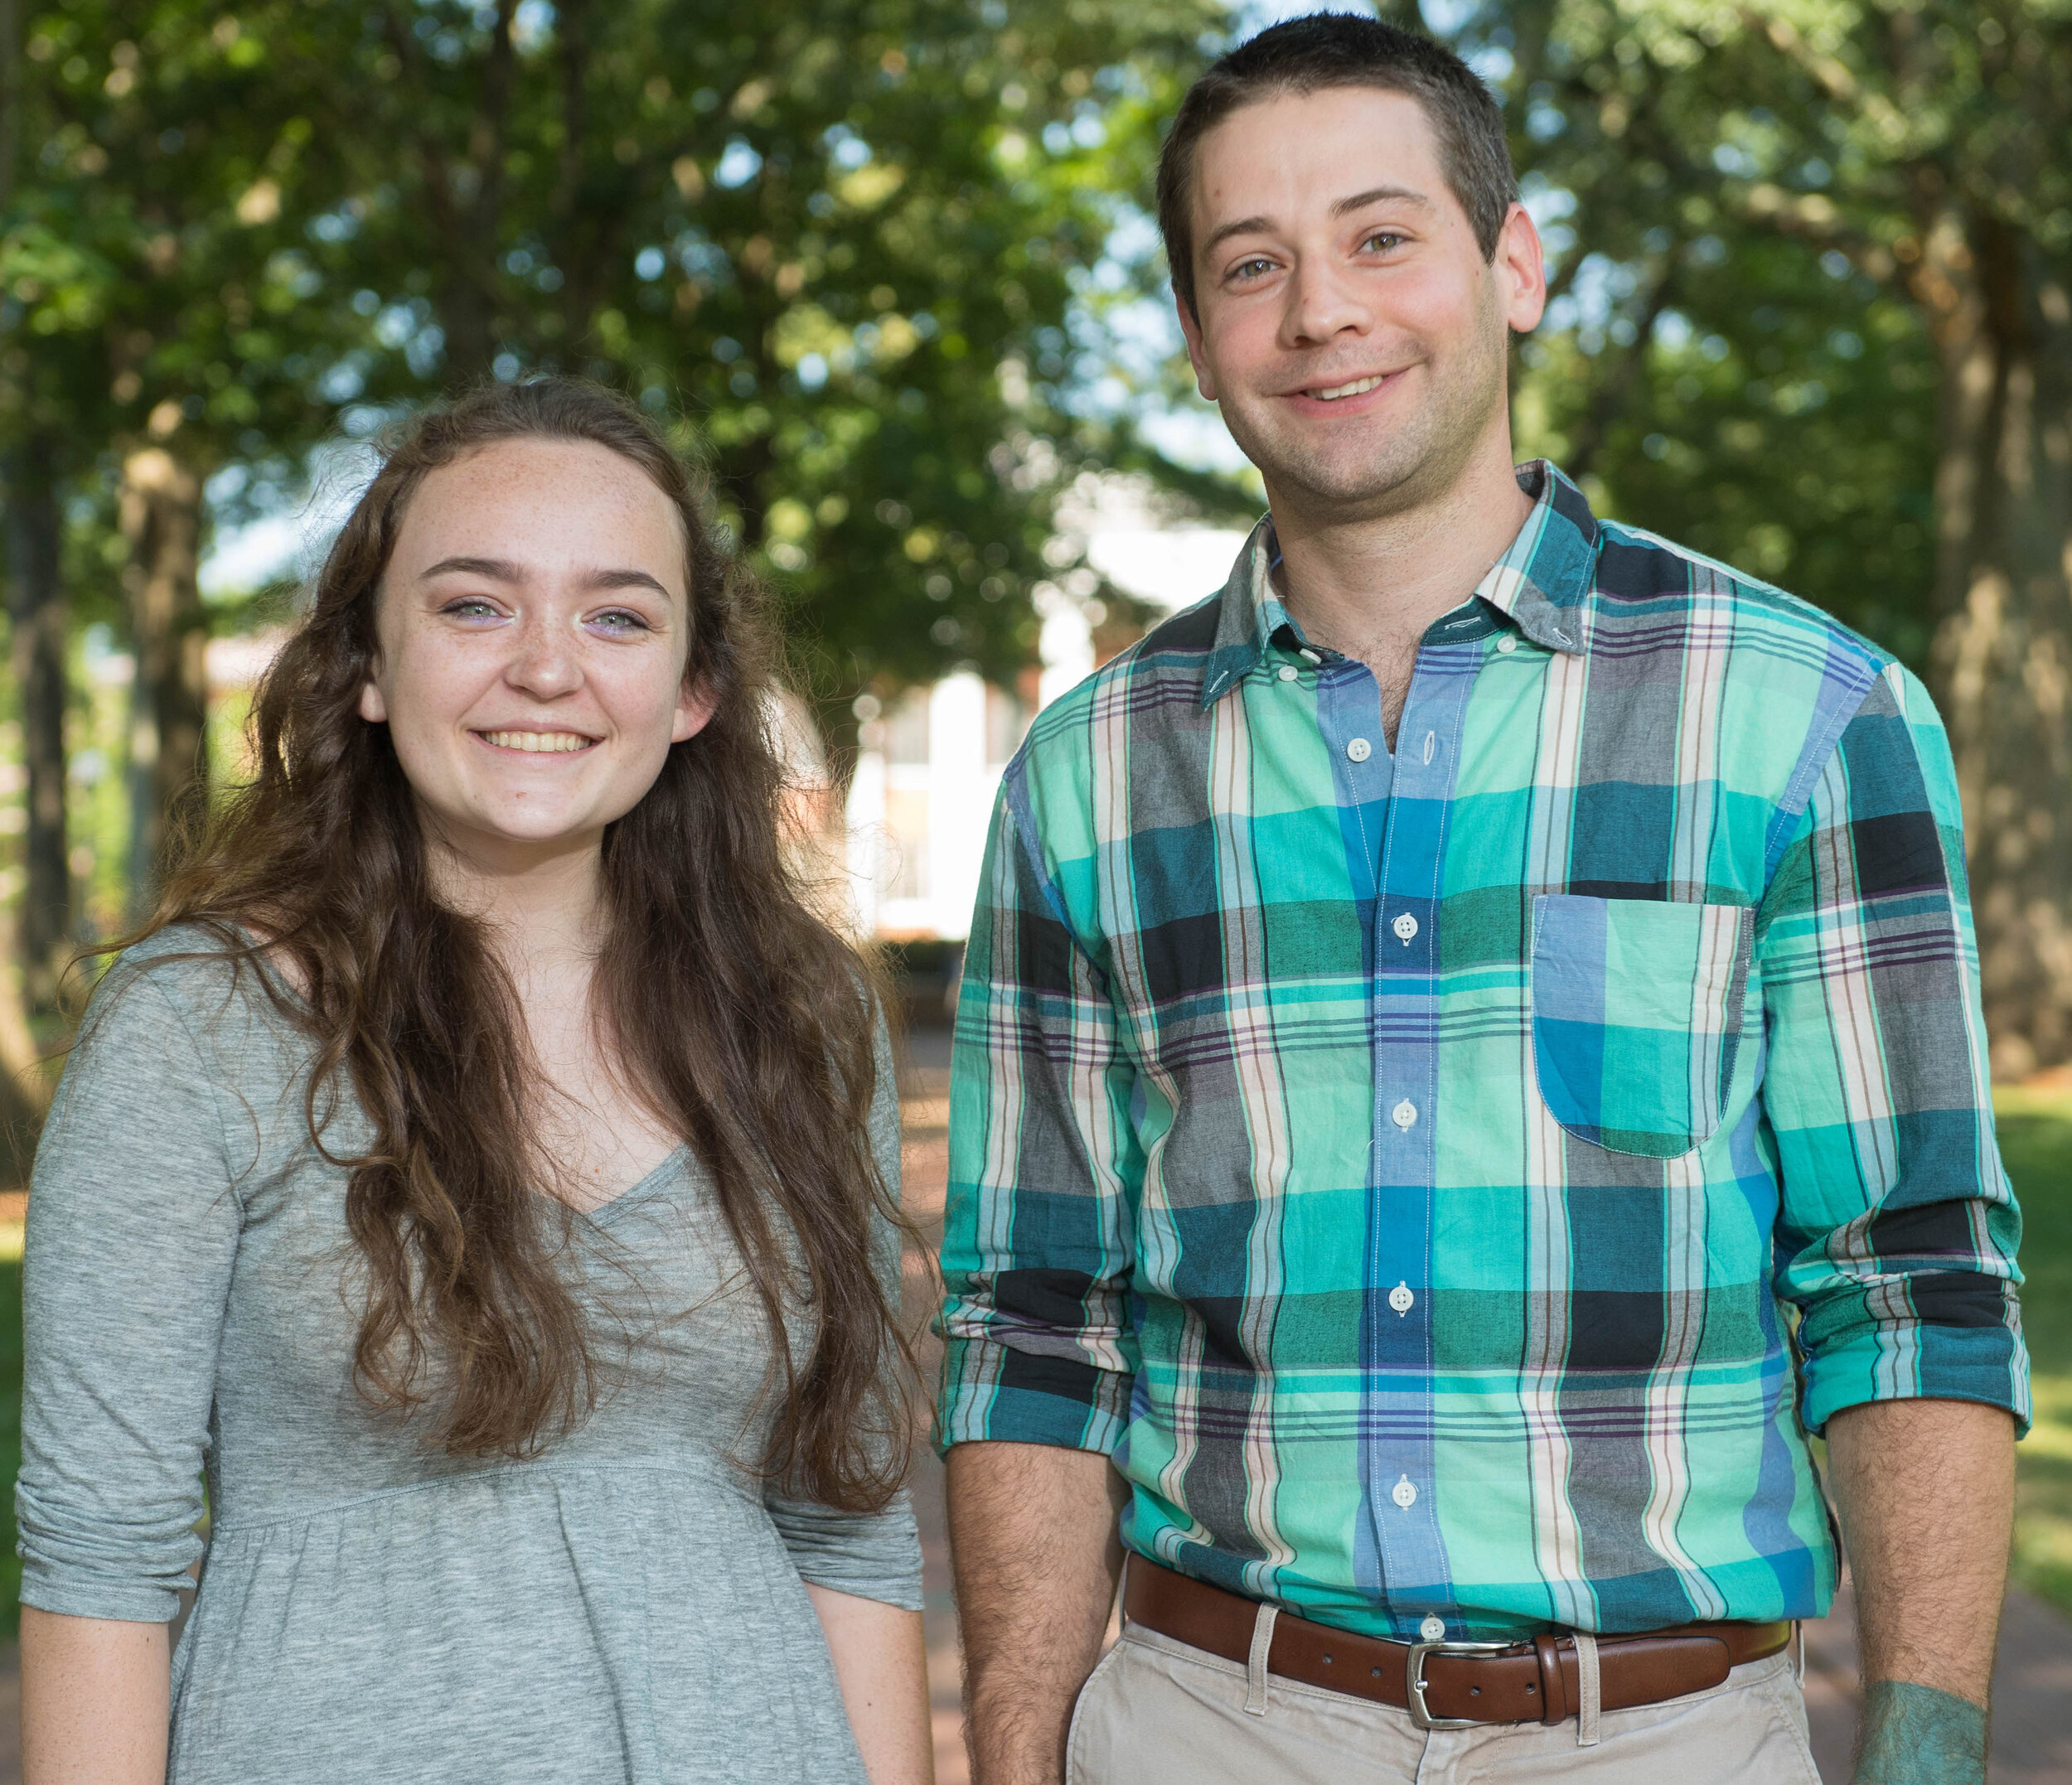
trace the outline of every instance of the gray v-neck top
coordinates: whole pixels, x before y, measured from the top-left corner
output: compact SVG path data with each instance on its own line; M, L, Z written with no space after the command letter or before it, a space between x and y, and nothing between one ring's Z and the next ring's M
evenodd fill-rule
M776 1497L732 1459L759 1457L769 1426L768 1333L700 1166L682 1149L592 1217L569 1267L611 1302L632 1342L612 1348L607 1393L587 1423L532 1462L459 1461L424 1448L413 1424L370 1412L350 1380L357 1306L343 1211L347 1175L312 1146L303 1109L312 1048L252 980L218 962L143 962L206 944L174 930L126 955L96 994L42 1137L27 1217L23 1465L17 1493L24 1604L56 1613L148 1622L169 1619L196 1556L205 1467L211 1526L199 1597L173 1661L171 1785L588 1783L864 1781L806 1580L913 1609L920 1606L918 1542L904 1494L884 1514L861 1517ZM882 1059L872 1138L888 1183L898 1183L897 1096ZM367 1125L346 1090L326 1136L338 1154L363 1145ZM888 1226L880 1266L897 1296L898 1250Z

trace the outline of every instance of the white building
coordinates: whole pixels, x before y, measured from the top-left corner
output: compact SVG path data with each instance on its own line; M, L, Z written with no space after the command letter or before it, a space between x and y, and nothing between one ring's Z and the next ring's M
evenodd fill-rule
M989 820L1002 773L1037 710L1075 685L1131 637L1116 631L1095 593L1101 580L1168 614L1221 589L1245 535L1238 531L1175 523L1160 515L1157 495L1145 478L1083 476L1061 507L1056 562L1084 564L1035 591L1041 626L1038 665L1018 691L1000 689L966 671L912 690L884 709L868 694L859 702L863 747L850 786L846 811L848 867L859 929L887 941L959 940L967 935Z

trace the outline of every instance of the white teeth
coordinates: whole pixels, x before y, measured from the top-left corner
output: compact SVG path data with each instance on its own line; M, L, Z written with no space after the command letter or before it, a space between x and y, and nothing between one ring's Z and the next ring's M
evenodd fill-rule
M587 747L594 741L580 734L564 733L542 733L525 731L499 731L483 734L493 745L531 753L570 753Z
M1383 377L1377 375L1337 386L1316 389L1305 393L1314 398L1324 400L1336 400L1364 393L1378 386L1383 380Z

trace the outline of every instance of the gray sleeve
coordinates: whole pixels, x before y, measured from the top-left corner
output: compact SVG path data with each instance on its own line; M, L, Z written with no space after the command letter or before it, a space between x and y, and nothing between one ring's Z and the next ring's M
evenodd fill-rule
M220 1331L241 1226L215 1081L182 1011L160 981L166 970L139 973L119 962L93 1000L41 1137L29 1197L26 1246L22 1462L16 1493L23 1604L54 1613L148 1623L169 1620L202 1546L193 1528L204 1505L201 1481Z
M767 1510L801 1577L814 1584L913 1611L922 1608L920 1546L909 1496L903 1488L882 1512L866 1515L843 1513L821 1505L765 1494ZM869 1120L873 1152L887 1189L897 1200L901 1184L899 1106L889 1040L881 1020L878 1034L876 1088ZM889 1223L879 1223L876 1261L894 1313L900 1307L901 1260L899 1234Z

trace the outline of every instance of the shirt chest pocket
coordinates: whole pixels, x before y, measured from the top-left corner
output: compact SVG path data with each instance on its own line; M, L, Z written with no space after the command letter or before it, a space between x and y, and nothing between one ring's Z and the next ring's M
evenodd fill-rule
M1571 1134L1611 1151L1661 1159L1688 1154L1716 1131L1724 1115L1740 1042L1752 943L1753 910L1743 907L1600 898L1563 894L1534 897L1529 978L1533 1057L1540 1095L1554 1118Z

